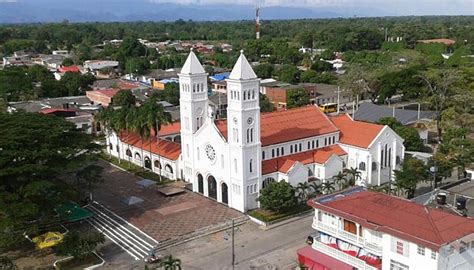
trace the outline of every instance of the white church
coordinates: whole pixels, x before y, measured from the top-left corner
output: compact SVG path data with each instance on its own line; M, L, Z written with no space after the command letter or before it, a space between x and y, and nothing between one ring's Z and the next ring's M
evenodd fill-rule
M208 103L208 76L195 54L191 51L179 75L180 93L180 121L162 127L158 137L142 142L139 137L133 134L112 134L108 136L108 152L121 159L130 161L171 179L179 179L191 183L194 191L243 212L259 207L256 201L260 190L272 181L285 181L295 186L301 182L318 180L323 181L333 181L332 177L345 168L356 168L362 173L358 184L375 186L387 183L393 175L393 170L398 169L404 156L403 139L387 126L355 121L349 115L328 116L321 112L318 107L312 105L299 108L268 113L260 113L259 102L259 80L242 52L227 81L228 97L227 120L215 120L213 110Z

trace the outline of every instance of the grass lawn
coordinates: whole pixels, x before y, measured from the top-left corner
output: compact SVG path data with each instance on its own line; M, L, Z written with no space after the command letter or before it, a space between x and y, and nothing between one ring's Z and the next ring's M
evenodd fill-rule
M124 160L120 160L120 164L119 161L116 157L109 157L109 155L101 152L100 157L103 159L137 176L155 181L158 185L162 185L173 182L173 181L163 176L161 178L161 182L160 180L160 176L157 174L147 170L134 164Z
M87 267L95 265L102 263L102 260L94 254L90 254L83 258L79 259L77 258L73 258L73 259L62 262L57 263L57 265L59 269L70 270L81 270Z
M267 223L276 221L287 217L290 216L308 211L312 209L311 207L305 204L301 204L303 205L298 205L280 213L276 213L268 210L260 209L253 210L249 212L249 215L262 221Z

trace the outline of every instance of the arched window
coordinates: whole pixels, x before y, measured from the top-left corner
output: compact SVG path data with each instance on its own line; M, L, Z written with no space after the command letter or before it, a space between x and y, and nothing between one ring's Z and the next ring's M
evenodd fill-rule
M135 153L135 156L134 156L136 160L139 160L140 162L141 158L141 157L139 153Z
M161 164L159 160L155 160L154 163L154 167L157 168L161 170L162 168Z
M109 149L112 150L113 150L113 146L112 143L109 143Z
M201 91L205 92L204 91L204 85L205 84L201 83Z
M281 154L284 155L284 147L281 147Z
M275 155L275 150L273 148L271 152L272 152L272 159Z
M262 182L262 188L264 188L270 184L270 183L275 182L275 179L271 177L269 177L265 178Z
M251 142L250 141L250 129L247 129L247 143Z
M197 85L193 84L193 93L197 92L196 91L196 86Z
M372 162L372 171L378 170L377 169L377 163L376 162Z
M360 162L359 165L359 170L364 171L366 170L366 163L364 162Z
M251 128L250 131L250 141L253 142L254 141L253 136L253 128Z
M200 86L201 85L197 84L197 92L200 92Z
M246 91L243 91L243 100L246 100L247 95L246 97Z
M132 153L130 149L127 149L126 151L126 155L130 157L132 157Z
M265 151L262 151L262 160L265 160Z
M255 89L253 89L252 92L252 99L255 99Z
M250 159L249 164L249 170L251 174L253 171L253 161L254 160Z
M307 149L308 149L312 148L309 146L311 146L311 142L309 140L307 143Z
M290 154L294 153L293 152L293 145L290 145Z
M165 171L169 173L173 173L173 171L172 167L168 164L166 164L165 167Z
M280 156L280 149L278 147L276 153L277 153L277 157Z

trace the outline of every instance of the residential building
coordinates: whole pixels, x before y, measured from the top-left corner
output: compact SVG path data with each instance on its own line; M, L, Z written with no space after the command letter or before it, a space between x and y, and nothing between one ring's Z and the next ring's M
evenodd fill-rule
M316 87L312 84L303 84L293 85L285 83L280 83L270 86L265 86L265 94L273 104L277 110L283 110L287 108L288 98L288 92L292 90L303 89L307 94L310 100L310 104L315 104L316 94Z
M181 179L192 184L194 191L243 212L257 207L256 199L261 189L270 182L283 180L294 186L301 182L317 179L323 182L332 181L333 176L347 167L357 168L363 174L357 185L380 185L389 182L394 169L398 169L404 153L403 140L387 126L355 121L345 115L330 118L321 112L317 106L312 105L299 108L268 113L260 113L259 102L259 80L242 53L227 80L227 102L226 119L217 119L208 97L207 88L208 76L192 51L188 57L179 75L180 91L180 122L172 124L175 130L163 125L162 129L174 130L174 135L180 136L180 147L164 142L161 130L159 143L155 138L143 142L134 134L112 133L107 137L110 144L109 151L112 155L124 159L129 159L136 164L158 173L162 173L161 167L155 167L155 157L159 157L157 165L169 165L165 174L172 179ZM163 147L153 148L156 143L163 144ZM129 145L141 146L146 145L140 150ZM151 143L151 151L147 150Z
M86 91L86 96L92 101L105 107L106 107L113 102L113 96L120 90L116 89L105 89L103 90L94 90Z
M96 131L94 125L94 115L91 113L82 111L78 111L74 109L64 108L46 108L48 109L43 109L38 112L46 115L53 115L64 118L66 121L74 123L77 129L79 129L88 134L91 134Z
M319 269L350 270L355 269L378 270L407 270L411 269L436 270L463 270L474 269L474 220L449 213L441 210L428 207L403 199L381 193L370 191L362 187L356 187L344 191L310 200L308 204L314 208L315 212L312 225L314 232L308 239L310 246L298 250L298 258L300 262L310 269Z
M220 119L227 118L227 108L228 104L227 103L228 99L227 94L219 92L217 92L209 96L209 105L212 109L215 115L215 119Z
M108 78L112 77L115 73L119 65L119 61L105 60L89 60L84 62L83 67L84 65L84 70L90 72L99 78Z

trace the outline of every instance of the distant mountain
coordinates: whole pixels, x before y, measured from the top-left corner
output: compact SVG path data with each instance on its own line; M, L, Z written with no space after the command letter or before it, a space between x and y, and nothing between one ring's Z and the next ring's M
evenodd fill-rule
M254 6L242 5L184 5L169 3L154 3L144 0L127 1L123 0L18 0L14 2L4 2L0 1L0 23L60 22L66 19L72 22L85 22L98 21L103 22L122 21L174 21L180 19L186 20L205 21L248 20L254 19ZM345 9L323 8L308 8L275 6L262 8L261 14L263 20L276 19L328 18L338 17L365 16L374 16L395 15L397 14L387 14L378 10L357 9L349 8Z

